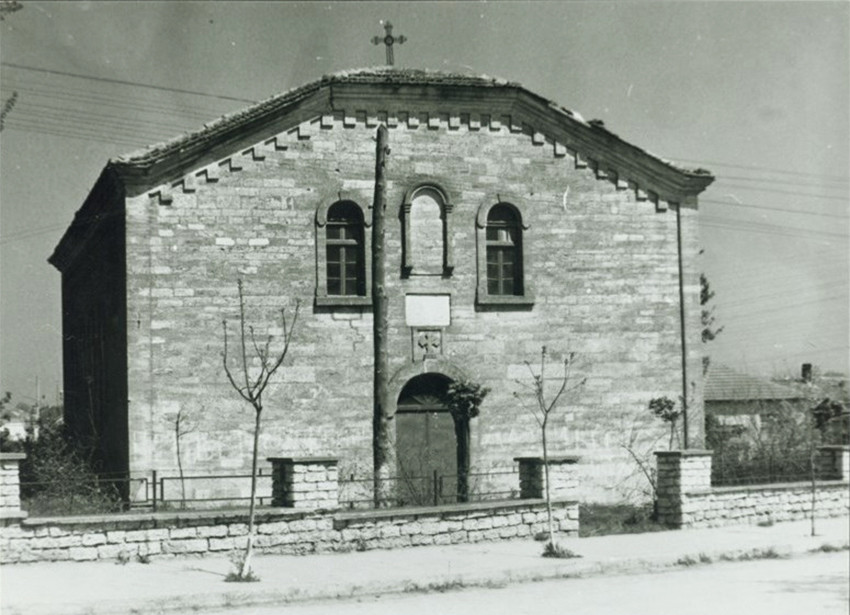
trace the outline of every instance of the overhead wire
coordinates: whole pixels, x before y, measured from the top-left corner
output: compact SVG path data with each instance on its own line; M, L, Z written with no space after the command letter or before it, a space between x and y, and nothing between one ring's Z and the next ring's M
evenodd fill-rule
M92 81L144 88L153 90L206 97L239 102L254 103L258 101L250 99L243 98L198 91L182 89L111 78L101 77L70 72L29 66L10 62L0 62L0 66L40 73L62 76L85 79Z

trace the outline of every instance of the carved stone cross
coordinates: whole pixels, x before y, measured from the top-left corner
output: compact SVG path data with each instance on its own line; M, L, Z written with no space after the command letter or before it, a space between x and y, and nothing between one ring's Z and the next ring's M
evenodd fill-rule
M405 36L401 35L395 38L392 34L393 26L388 20L384 25L385 31L385 35L382 37L377 36L373 37L372 41L374 45L378 45L382 43L386 46L386 64L392 66L394 63L393 46L395 42L402 44L407 40Z

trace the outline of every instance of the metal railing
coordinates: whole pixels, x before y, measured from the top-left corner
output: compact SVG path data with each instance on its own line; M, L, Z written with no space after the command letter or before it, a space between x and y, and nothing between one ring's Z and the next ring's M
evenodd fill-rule
M457 474L445 475L434 470L430 475L410 476L396 476L385 479L391 499L386 503L389 507L398 508L420 506L438 506L457 502ZM508 499L515 499L519 498L518 473L509 471L468 473L468 502ZM370 508L374 505L372 477L357 478L352 474L347 478L339 480L339 498L341 506L349 509L362 508Z
M712 468L711 485L716 486L736 486L778 483L791 483L811 480L812 476L811 459L810 455L790 455L782 458L770 459L755 459L747 460L727 459L717 455L712 461Z
M32 516L52 516L192 509L225 509L249 505L251 474L229 474L179 475L152 470L149 475L125 476L103 476L83 481L40 481L21 482L21 507ZM392 507L436 506L458 502L457 475L442 475L435 471L425 476L395 476L387 479L392 498L387 504ZM468 502L519 498L519 484L517 471L504 471L468 473ZM340 507L352 509L366 509L374 506L372 477L357 477L353 474L338 482ZM272 478L270 470L260 468L258 475L257 505L272 506Z

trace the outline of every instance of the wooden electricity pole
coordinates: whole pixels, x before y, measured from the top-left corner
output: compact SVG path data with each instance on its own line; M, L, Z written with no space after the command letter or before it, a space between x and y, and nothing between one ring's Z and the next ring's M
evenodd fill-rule
M373 491L375 507L386 507L390 502L390 456L391 450L388 400L387 307L387 297L385 283L386 258L385 249L385 232L386 184L385 172L388 149L388 129L382 124L377 131L375 183L373 208L372 253L372 288L374 361L373 454Z

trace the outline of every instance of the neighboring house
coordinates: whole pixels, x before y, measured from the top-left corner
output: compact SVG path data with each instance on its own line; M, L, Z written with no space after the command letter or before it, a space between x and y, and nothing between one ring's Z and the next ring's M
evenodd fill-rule
M387 210L389 394L399 466L424 457L445 475L453 473L454 432L439 394L452 379L468 378L492 389L471 427L472 473L511 469L516 455L540 454L539 428L530 410L528 362L535 365L545 344L553 358L548 370L553 392L563 352L576 351L585 385L569 395L550 427L550 452L579 451L585 498L602 499L630 461L616 439L625 420L653 422L646 404L654 396L683 389L680 284L684 298L687 380L697 388L690 416L691 446L702 444L700 327L697 195L714 180L708 172L683 170L626 142L604 128L513 83L490 78L392 68L351 71L326 77L206 125L202 130L109 162L49 260L62 272L66 422L82 437L96 439L104 469L138 475L176 468L173 417L182 408L195 412L200 427L181 444L187 472L245 472L250 466L253 413L229 386L222 369L222 319L229 319L234 343L238 277L244 280L249 320L261 334L279 333L277 308L303 304L288 361L267 391L260 457L324 455L340 459L340 475L369 483L372 469L373 355L370 251L377 125L389 126Z
M742 427L751 426L758 429L763 417L788 407L792 404L799 404L805 400L805 394L793 387L775 383L769 380L741 373L723 365L712 362L705 377L704 401L705 413L718 419L720 424L727 427L738 426Z

